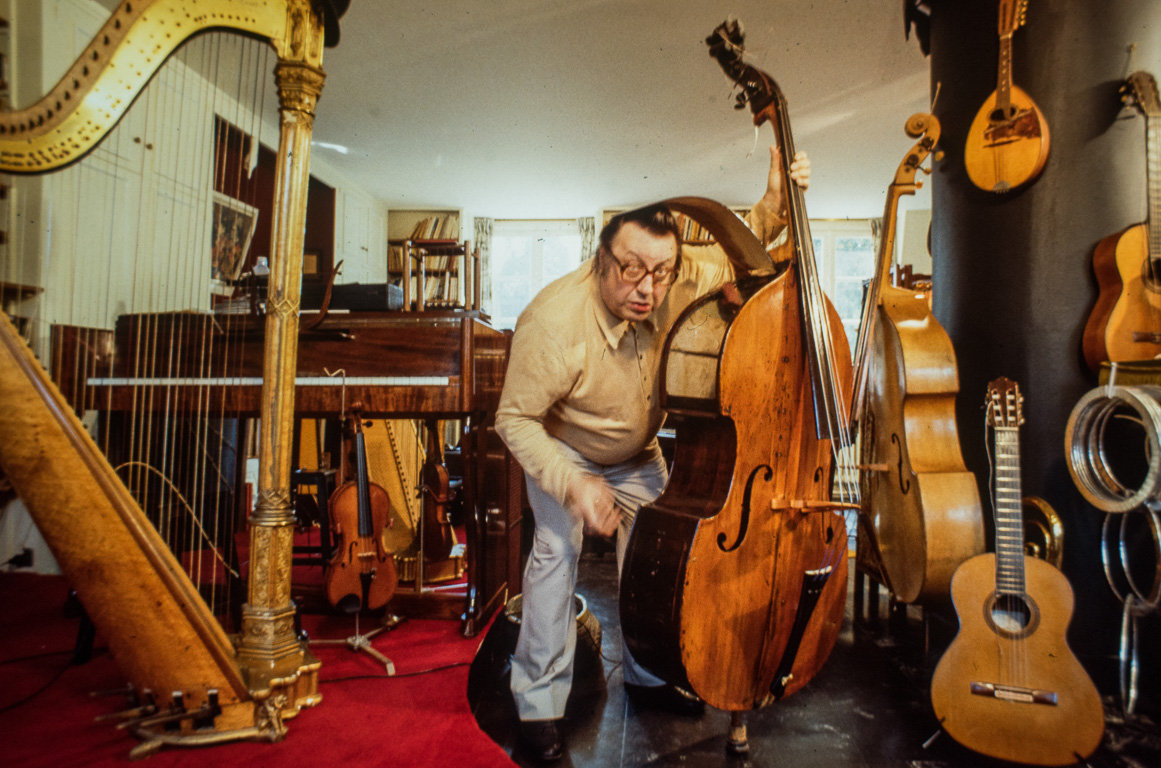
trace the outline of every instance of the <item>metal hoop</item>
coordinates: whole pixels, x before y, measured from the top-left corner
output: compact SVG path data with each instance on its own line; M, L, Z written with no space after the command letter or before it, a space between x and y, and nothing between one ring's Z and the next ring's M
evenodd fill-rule
M1154 581L1147 596L1143 594L1133 578L1128 565L1128 553L1125 537L1129 516L1121 515L1116 549L1121 571L1132 595L1119 589L1113 575L1113 568L1110 562L1109 526L1114 515L1106 515L1102 526L1101 545L1101 559L1107 582L1116 597L1127 606L1134 603L1133 613L1138 616L1145 615L1156 609L1161 602L1161 515L1150 509L1144 509L1142 513L1147 514L1155 551Z
M1078 402L1071 413L1066 427L1065 448L1070 473L1079 491L1092 505L1105 512L1124 513L1161 498L1161 451L1161 387L1150 385L1137 386L1102 386L1089 391ZM1105 430L1117 407L1128 406L1137 412L1146 434L1147 473L1139 488L1132 490L1121 484L1107 463L1105 452Z

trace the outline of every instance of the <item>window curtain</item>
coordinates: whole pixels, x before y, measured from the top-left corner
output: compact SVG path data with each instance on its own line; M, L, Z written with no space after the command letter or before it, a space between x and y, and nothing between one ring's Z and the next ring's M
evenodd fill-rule
M581 261L587 261L595 254L596 234L595 221L595 217L582 217L577 219L578 230L581 236Z
M474 217L474 241L480 253L481 267L481 310L490 316L492 311L491 253L494 221L492 218Z

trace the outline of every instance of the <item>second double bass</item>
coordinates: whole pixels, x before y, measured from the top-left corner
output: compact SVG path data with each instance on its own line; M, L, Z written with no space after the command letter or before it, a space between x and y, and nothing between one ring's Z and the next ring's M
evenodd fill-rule
M862 510L885 582L895 597L905 603L948 602L951 576L961 562L984 551L983 518L975 476L965 468L957 432L955 402L959 387L955 353L951 340L932 314L925 295L889 284L889 274L892 260L899 198L918 189L915 173L937 143L941 129L934 115L919 113L908 118L906 133L919 140L905 155L888 190L876 270L864 307L856 353L856 392L854 406L860 432L861 465L870 469L863 475Z
M801 189L787 183L789 228L796 255L789 267L775 276L763 246L722 207L694 197L665 201L671 208L694 217L707 228L742 270L755 272L764 257L767 274L745 277L693 303L678 320L668 339L662 363L664 405L677 434L673 469L663 495L638 511L625 559L620 606L625 641L638 661L672 683L687 686L713 707L737 712L759 707L801 688L817 673L833 648L842 620L846 594L847 533L844 519L831 499L834 444L846 442L851 380L849 349L839 318L819 288ZM741 30L728 22L707 39L711 54L743 89L757 125L771 120L778 140L786 180L794 151L783 96L770 77L740 62Z

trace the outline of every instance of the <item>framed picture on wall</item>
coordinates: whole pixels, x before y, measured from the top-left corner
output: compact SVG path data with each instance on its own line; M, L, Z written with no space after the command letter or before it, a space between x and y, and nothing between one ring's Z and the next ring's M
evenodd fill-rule
M320 274L321 264L321 252L316 250L304 250L302 265L302 271L304 275L311 276L316 276Z
M213 214L211 276L213 280L228 281L237 280L241 275L255 229L258 212L257 208L215 191L213 195Z

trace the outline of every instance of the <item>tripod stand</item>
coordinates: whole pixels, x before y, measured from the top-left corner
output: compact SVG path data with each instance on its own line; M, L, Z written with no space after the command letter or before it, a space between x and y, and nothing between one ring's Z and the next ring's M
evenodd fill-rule
M364 652L383 664L388 675L392 676L396 673L392 660L371 646L372 639L382 632L392 630L402 623L403 619L393 614L387 614L380 626L364 634L359 633L359 614L355 612L355 634L343 639L324 639L310 640L309 645L345 645L354 652Z

